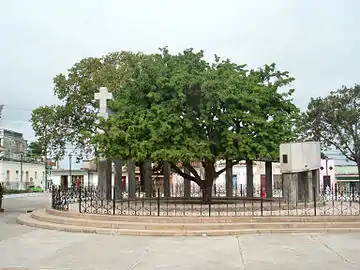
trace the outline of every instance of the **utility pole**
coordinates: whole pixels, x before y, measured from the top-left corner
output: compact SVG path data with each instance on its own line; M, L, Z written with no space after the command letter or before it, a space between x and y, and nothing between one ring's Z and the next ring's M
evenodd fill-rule
M48 169L47 158L47 149L45 145L44 150L44 164L45 168L44 179L45 188L43 189L47 190L47 173Z
M71 186L73 185L72 180L72 169L71 165L72 161L72 156L70 152L69 157L69 176L70 180L69 178ZM68 184L69 186L69 183Z

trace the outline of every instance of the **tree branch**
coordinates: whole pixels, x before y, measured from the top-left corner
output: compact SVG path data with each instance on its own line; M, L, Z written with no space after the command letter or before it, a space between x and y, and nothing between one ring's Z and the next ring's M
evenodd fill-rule
M184 166L192 173L194 177L200 180L201 180L201 177L200 176L194 167L189 163L183 163Z
M342 153L348 160L356 162L357 161L356 158L352 157L345 152L341 146L333 141L329 142Z
M350 155L355 156L355 153L353 152L347 142L346 144L346 140L347 141L344 137L341 131L338 127L334 125L335 133L337 133L337 134L340 138L340 143L342 142L345 148L350 154Z
M215 176L216 178L224 172L226 171L227 167L225 166L226 167L222 169L217 172L215 172ZM240 162L242 160L237 160L233 162L232 161L231 166L232 166Z
M170 165L172 170L176 173L183 177L184 178L188 180L193 181L199 185L200 187L201 185L201 180L198 179L193 176L190 175L185 173L178 168L173 162L169 162Z

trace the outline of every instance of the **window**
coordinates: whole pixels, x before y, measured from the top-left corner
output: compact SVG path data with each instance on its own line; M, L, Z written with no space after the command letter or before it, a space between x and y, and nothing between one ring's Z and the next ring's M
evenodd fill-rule
M37 178L37 170L36 172L35 170L34 175L35 181Z
M283 156L282 154L282 162L284 163L288 163L288 157L285 153Z
M28 182L29 182L29 173L30 172L26 171L25 176L25 181Z
M16 180L20 179L19 178L19 172L20 171L16 170Z
M7 170L6 175L6 181L10 181L10 170Z

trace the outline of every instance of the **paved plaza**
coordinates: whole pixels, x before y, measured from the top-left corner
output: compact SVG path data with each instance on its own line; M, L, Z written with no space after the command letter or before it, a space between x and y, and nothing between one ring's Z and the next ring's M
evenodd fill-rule
M245 235L237 237L140 237L99 235L70 233L37 229L19 225L15 223L16 218L20 213L37 208L43 208L49 205L50 199L49 195L40 195L35 197L21 198L8 198L4 200L5 213L0 213L0 268L13 267L22 267L32 269L157 269L284 269L360 269L360 234L293 234Z

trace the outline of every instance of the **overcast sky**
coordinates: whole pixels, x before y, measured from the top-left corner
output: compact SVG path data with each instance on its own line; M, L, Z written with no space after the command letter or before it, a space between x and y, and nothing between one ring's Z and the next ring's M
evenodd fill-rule
M207 57L216 54L256 68L266 63L276 62L280 68L288 70L296 79L294 85L296 96L295 101L298 106L305 108L311 96L326 95L330 90L360 82L359 64L360 60L360 36L358 30L360 23L360 1L342 0L249 0L219 1L211 0L203 1L147 0L115 1L43 0L36 1L2 0L0 4L1 11L0 24L0 103L6 106L0 125L24 133L25 138L32 139L34 134L28 121L32 109L41 105L47 105L55 103L52 80L55 75L65 71L82 58L92 56L100 56L109 52L123 50L154 52L160 47L167 45L173 53L189 47L205 50Z

